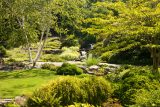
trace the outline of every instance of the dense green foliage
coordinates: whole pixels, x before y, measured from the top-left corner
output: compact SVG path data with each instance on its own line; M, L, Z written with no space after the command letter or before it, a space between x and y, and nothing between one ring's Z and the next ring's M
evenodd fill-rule
M60 75L79 75L83 73L83 70L75 65L67 63L63 63L63 65L59 68L57 70L57 74Z
M73 77L64 77L62 78L58 78L57 80L53 81L51 81L48 85L44 86L38 90L35 91L32 96L28 101L28 105L29 107L48 106L52 107L53 105L54 107L56 106L58 107L60 103L60 105L67 105L75 103L73 102L82 103L87 102L91 104L98 105L99 105L108 98L111 92L112 92L111 90L110 83L105 80L106 79L94 77L82 78L81 79Z
M113 96L119 99L123 105L124 106L131 106L131 105L136 107L137 106L158 106L159 104L159 95L156 95L156 93L158 93L160 89L160 85L159 79L158 79L160 75L159 74L155 75L150 72L151 70L151 68L149 67L130 67L124 66L124 68L122 68L115 73L112 73L107 76L108 79L114 83L115 90Z
M160 50L160 0L44 0L0 0L0 60L2 64L5 60L7 65L8 66L20 66L26 68L17 61L25 61L29 60L35 67L37 61L61 62L71 60L80 60L81 57L79 52L82 50L86 50L88 58L85 59L87 66L96 65L101 61L117 64L131 64L137 66L124 66L119 69L115 68L106 75L106 79L110 81L115 92L111 95L111 99L113 98L118 99L123 106L131 106L135 107L140 106L145 107L160 106L160 82L159 78ZM32 70L28 72L24 71L14 72L0 72L0 87L0 95L7 97L12 97L19 94L22 90L19 87L25 90L33 90L32 87L38 87L39 83L47 81L52 78L53 78L56 73L59 75L80 75L82 79L75 78L73 77L61 78L54 81L34 92L33 96L28 101L28 105L32 107L47 106L67 106L76 102L77 106L82 106L78 103L84 103L96 105L100 105L106 100L107 100L111 91L109 82L97 77L89 78L83 78L83 70L75 65L64 63L60 68L47 64L42 65L42 68L47 70ZM100 67L99 71L106 70L112 70L112 69L99 66ZM1 59L6 56L6 50L11 48L15 48L11 50L7 50L7 54L8 58ZM142 65L151 65L152 63L153 67L140 67ZM18 91L13 91L13 88L18 89ZM45 80L41 80L43 76ZM40 55L42 58L40 61Z

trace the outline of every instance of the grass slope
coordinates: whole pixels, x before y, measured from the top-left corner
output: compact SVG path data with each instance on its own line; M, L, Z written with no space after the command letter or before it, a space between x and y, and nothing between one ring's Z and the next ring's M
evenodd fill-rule
M59 76L55 75L55 72L53 71L37 69L33 69L33 70L14 71L15 72L0 72L0 98L12 98L19 95L26 94L31 94L33 90L34 90L44 84L48 82L49 80L54 79L58 77Z

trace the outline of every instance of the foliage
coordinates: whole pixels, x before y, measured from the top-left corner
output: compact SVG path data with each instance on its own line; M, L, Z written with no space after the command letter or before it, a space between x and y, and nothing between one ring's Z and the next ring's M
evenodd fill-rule
M78 47L74 47L66 48L68 47L63 47L62 49L63 51L61 55L59 56L66 60L75 60L79 59L80 53L78 52L79 48Z
M6 56L6 49L2 46L0 46L0 58Z
M63 47L64 47L67 46L65 47L77 46L79 45L77 37L76 39L74 35L68 35L64 41L63 39L62 46Z
M52 38L48 38L45 46L44 49L45 50L58 49L61 47L61 43L59 39L60 38L54 37L50 37Z
M95 107L93 105L82 103L74 103L74 105L70 105L67 107Z
M86 100L89 104L97 105L101 105L102 103L103 102L110 97L110 96L112 92L112 88L111 90L110 84L109 82L102 78L96 77L91 77L89 78L85 78L82 84L83 84L83 85L82 89L86 91L87 95Z
M37 103L34 99L39 99L39 101L43 102L42 105L49 105L52 107L53 105L52 103L46 102L44 102L48 99L49 100L53 98L54 96L54 99L59 99L60 104L64 106L67 105L74 104L74 102L81 103L87 102L91 104L98 105L106 99L108 98L111 92L111 88L109 83L105 80L102 78L93 77L91 78L87 78L81 79L69 76L69 77L58 78L57 80L53 81L51 81L48 85L44 86L38 90L35 91L29 100L29 106L34 107L35 107L41 103Z
M7 104L6 103L4 107L19 107L19 105L10 103Z
M135 96L136 96L136 100L135 101L136 103L130 107L144 106L143 107L147 106L154 107L156 107L154 106L158 107L160 103L159 104L160 99L159 92L160 90L155 90L149 91L142 89L138 91Z
M150 99L151 95L152 94L148 94L150 93L158 92L156 91L160 89L159 81L155 75L154 75L150 72L151 68L147 67L130 67L128 68L124 67L124 68L119 70L119 72L117 72L114 74L110 74L110 76L108 76L108 79L112 81L115 85L114 88L115 86L114 96L115 96L120 99L120 100L123 105L123 106L140 105L150 105L155 103L155 105L158 104L158 100L154 100L156 101ZM160 97L156 96L154 96L158 99ZM148 96L150 97L146 97L147 96ZM150 103L151 102L153 103Z
M51 54L43 54L41 59L46 62L63 62L65 60L59 56L61 55Z
M52 70L50 71L55 71L59 68L55 66L56 65L45 63L47 64L44 64L40 67L43 69Z
M159 15L159 1L157 0L152 0L148 1L142 0L137 1L131 0L126 0L128 1L123 2L125 1L103 2L97 2L92 5L91 11L93 11L93 13L90 17L85 19L84 22L86 23L82 32L86 33L90 35L96 35L97 41L99 42L103 42L103 46L101 50L101 53L112 51L113 55L113 62L115 62L117 58L121 57L121 55L128 55L126 60L128 60L128 56L132 56L131 61L127 62L137 62L141 63L146 62L144 61L151 63L151 59L152 57L153 63L153 71L158 71L158 65L159 61L157 60L159 56L159 38L159 24L160 20ZM103 57L105 59L110 60L112 59L112 55L110 53L106 53ZM147 53L146 58L141 57L146 53ZM115 58L114 54L119 55ZM145 52L143 51L145 50L140 48L146 48ZM125 56L123 56L124 58L125 60ZM151 58L150 57L151 54ZM147 61L146 60L147 57Z
M85 60L87 61L85 61L88 66L95 65L99 64L100 60L100 59L97 58L92 56L92 54L89 54L88 58Z
M63 63L63 65L59 68L57 70L57 74L60 75L79 75L83 73L83 70L75 65L74 65L67 63Z

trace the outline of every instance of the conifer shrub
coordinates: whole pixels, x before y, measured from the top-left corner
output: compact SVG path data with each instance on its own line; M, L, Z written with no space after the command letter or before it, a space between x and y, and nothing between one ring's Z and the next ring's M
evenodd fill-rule
M35 91L34 92L32 96L28 99L28 107L41 107L43 106L48 107L52 107L65 106L72 105L76 103L87 103L93 105L99 105L104 101L106 101L112 91L111 92L111 87L109 82L104 79L100 77L93 77L81 78L66 76L68 77L61 77L55 80L50 82L50 83Z
M60 68L57 69L57 74L60 75L79 75L83 73L83 70L75 65L74 64L64 63L63 64Z

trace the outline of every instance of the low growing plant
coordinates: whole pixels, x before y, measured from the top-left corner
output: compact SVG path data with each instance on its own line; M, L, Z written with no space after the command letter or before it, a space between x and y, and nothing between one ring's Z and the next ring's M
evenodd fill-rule
M57 70L57 74L60 75L79 75L83 73L83 70L75 65L67 63L63 63L63 65L59 68Z
M40 67L43 69L47 69L53 71L55 71L59 68L55 66L56 65L45 63L47 64L44 64Z
M86 63L88 66L95 65L97 65L100 61L100 59L98 58L93 57L92 54L89 54L88 59L87 57Z
M63 51L61 55L59 56L62 58L66 60L78 60L80 55L79 51L78 53L79 47L74 47L66 48L68 47L63 47L62 49Z

